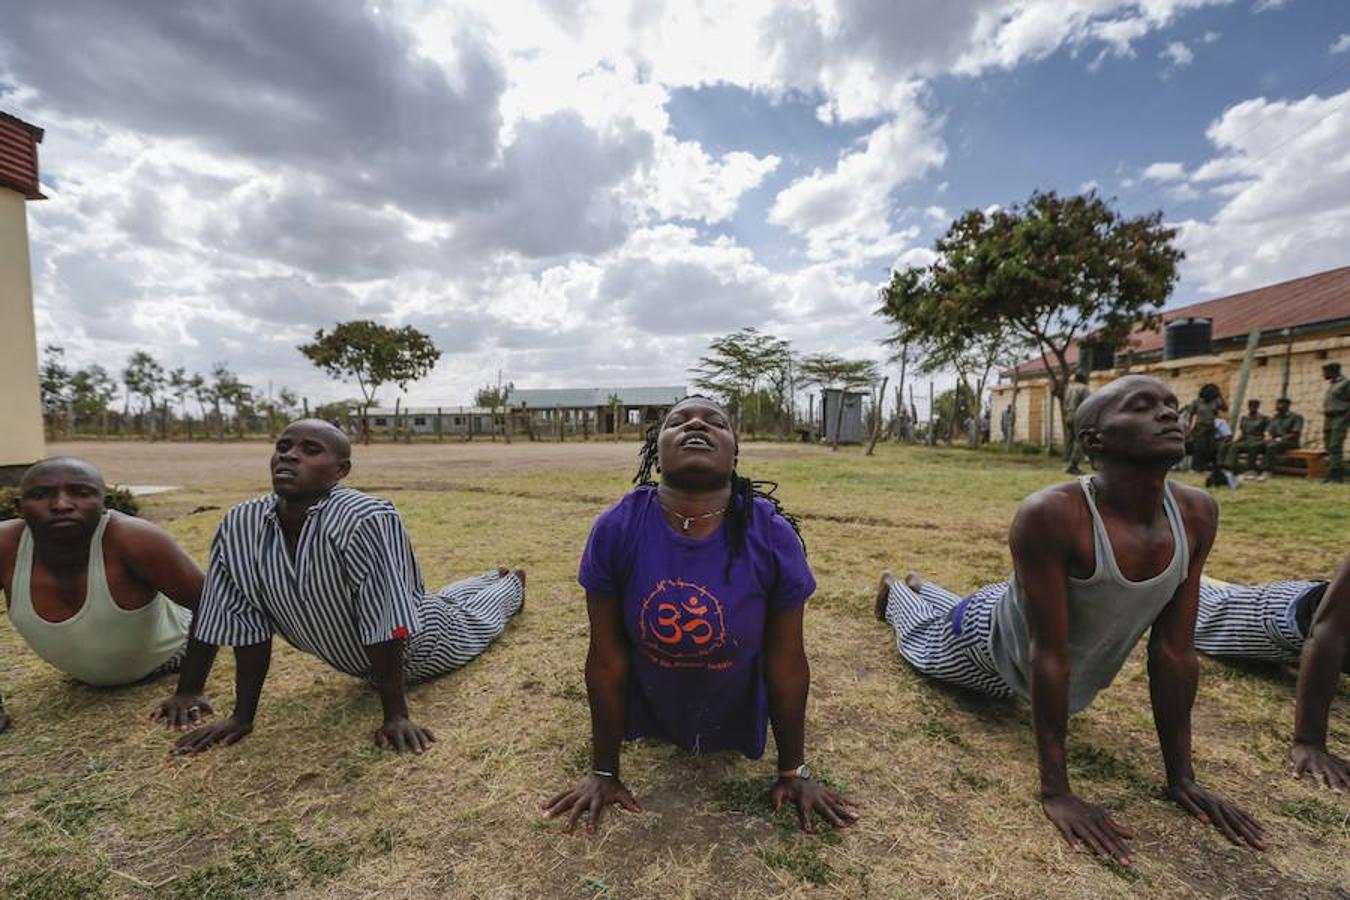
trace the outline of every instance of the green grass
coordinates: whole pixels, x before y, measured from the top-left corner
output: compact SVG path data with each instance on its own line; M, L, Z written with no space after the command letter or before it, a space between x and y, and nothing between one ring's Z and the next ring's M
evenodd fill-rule
M277 650L254 734L238 745L184 761L166 756L171 737L144 720L151 703L172 687L171 679L110 692L80 686L37 661L9 629L0 630L0 682L17 725L0 739L0 896L7 897L704 897L911 897L1331 896L1349 886L1344 859L1350 836L1346 800L1286 775L1294 683L1286 673L1203 662L1193 736L1199 777L1266 822L1271 846L1264 855L1234 847L1162 798L1160 765L1139 653L1095 705L1070 723L1069 765L1076 787L1139 832L1132 871L1096 862L1062 844L1036 804L1034 750L1024 704L988 701L921 681L898 659L890 630L870 617L879 570L912 568L958 592L1007 576L1006 526L1021 497L1062 477L1054 461L1036 455L882 446L870 460L859 452L751 443L742 448L742 472L778 481L784 506L799 515L820 589L807 609L806 634L813 674L808 720L808 760L863 807L857 827L801 836L788 809L773 815L766 804L775 749L758 762L726 756L695 757L645 741L624 751L624 778L647 810L640 816L612 810L598 836L566 835L538 817L539 805L587 769L589 723L581 671L586 647L585 609L574 579L579 549L596 514L628 488L634 445L611 450L620 465L529 470L455 467L464 445L445 445L445 465L399 469L399 449L382 448L385 469L366 472L358 447L353 485L376 486L402 510L430 586L504 562L530 570L528 607L498 643L467 669L410 691L412 715L441 739L427 756L404 758L376 751L370 740L380 704L365 686L283 646ZM1283 478L1217 494L1223 519L1209 574L1233 581L1328 573L1345 551L1350 493ZM232 479L146 499L146 514L162 522L201 562L225 507L256 492L256 460ZM233 660L224 652L209 683L210 696L227 712L232 698ZM1350 753L1347 692L1342 688L1331 719L1332 744ZM552 447L523 450L545 460Z

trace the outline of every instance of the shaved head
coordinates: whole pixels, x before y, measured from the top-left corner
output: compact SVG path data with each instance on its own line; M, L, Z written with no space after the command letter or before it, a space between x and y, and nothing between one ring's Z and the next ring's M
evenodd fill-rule
M21 491L44 479L57 475L72 476L80 480L95 484L101 490L106 492L106 483L101 473L94 465L80 458L69 456L56 456L43 459L28 468L24 474L20 484Z
M1074 421L1074 431L1080 435L1085 428L1097 428L1104 413L1120 403L1133 391L1144 385L1162 386L1164 390L1169 390L1161 380L1148 375L1126 375L1111 381L1087 398L1076 410Z
M318 441L331 450L339 460L348 460L351 456L351 442L345 433L328 421L316 418L304 418L292 422L286 426L282 433L298 437L302 436Z
M1073 427L1089 457L1095 462L1107 458L1164 459L1172 457L1179 459L1184 452L1184 433L1178 421L1177 398L1168 385L1160 379L1146 375L1126 375L1111 381L1086 399L1076 410Z

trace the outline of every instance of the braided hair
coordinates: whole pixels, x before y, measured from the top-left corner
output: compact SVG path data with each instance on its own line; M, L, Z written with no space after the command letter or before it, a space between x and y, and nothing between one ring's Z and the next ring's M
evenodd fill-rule
M727 528L733 559L744 551L747 533L756 498L764 499L772 505L774 514L781 516L790 525L805 551L806 547L797 518L784 510L779 500L773 495L778 486L777 482L754 480L742 476L733 468L731 475L731 495L724 519ZM647 428L639 454L639 467L632 482L639 487L657 488L658 484L653 475L660 472L658 440L665 416ZM722 409L721 404L708 396L692 394L681 397L672 407L688 400L701 400Z

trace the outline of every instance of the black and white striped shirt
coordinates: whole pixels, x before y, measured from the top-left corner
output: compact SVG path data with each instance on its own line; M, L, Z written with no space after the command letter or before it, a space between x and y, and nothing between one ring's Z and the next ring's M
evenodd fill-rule
M365 646L414 635L419 627L418 607L424 595L422 579L403 523L393 504L352 489L338 488L308 510L293 560L276 513L277 496L268 495L236 505L227 513L214 538L199 610L196 638L207 643L229 646L258 645L278 633L296 648L319 657L344 673L365 677L370 671Z

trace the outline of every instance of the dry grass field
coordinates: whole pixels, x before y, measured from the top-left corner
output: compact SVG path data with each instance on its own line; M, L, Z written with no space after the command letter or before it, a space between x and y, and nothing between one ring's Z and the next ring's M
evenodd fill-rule
M351 484L393 499L405 516L429 584L438 584L504 561L530 570L528 606L500 641L468 668L410 691L413 716L441 739L425 757L400 757L372 747L380 704L364 686L279 643L253 736L189 760L168 757L169 736L145 720L152 701L173 688L171 678L116 691L82 687L35 660L9 628L0 629L0 683L17 724L0 739L0 897L311 898L402 897L543 898L738 897L1346 897L1350 887L1350 801L1289 778L1286 761L1295 680L1289 672L1204 662L1195 715L1195 748L1200 779L1241 802L1267 825L1270 848L1265 854L1237 848L1160 797L1160 766L1139 653L1095 705L1070 723L1070 767L1077 788L1136 828L1135 866L1128 870L1072 851L1060 841L1034 801L1035 767L1027 709L925 684L898 659L890 630L869 616L878 571L913 567L959 591L1007 575L1006 525L1020 497L1063 476L1047 458L883 445L871 460L858 451L750 444L742 451L743 472L780 481L783 503L800 516L819 587L805 620L814 678L808 716L808 759L863 805L863 819L848 831L799 835L786 814L769 815L765 799L773 758L692 757L659 745L627 747L624 777L647 808L643 815L614 814L595 837L563 834L537 812L542 799L572 782L587 766L589 725L582 676L587 624L574 568L593 516L627 489L635 444L472 444L359 447ZM1350 491L1282 479L1221 493L1222 531L1209 574L1234 581L1327 573L1348 548ZM262 444L216 446L85 444L53 448L91 457L116 481L185 485L146 500L146 515L167 527L201 562L225 507L262 490L267 450ZM208 683L209 694L227 713L233 697L233 661L226 651ZM1332 743L1350 753L1350 693L1343 687L1332 715Z

